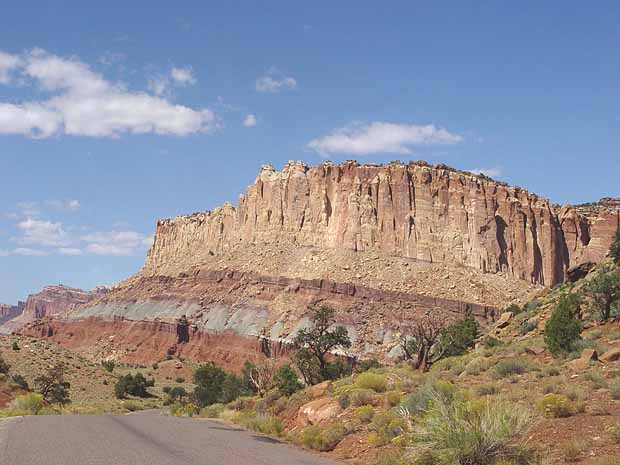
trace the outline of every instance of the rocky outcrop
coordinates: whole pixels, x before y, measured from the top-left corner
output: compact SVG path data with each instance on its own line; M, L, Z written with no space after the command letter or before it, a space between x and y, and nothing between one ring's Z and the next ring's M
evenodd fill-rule
M0 304L0 325L8 321L13 319L22 314L25 304L24 302L20 302L16 305Z
M289 244L295 247L312 247L361 251L375 250L387 255L434 263L457 263L488 273L502 272L526 281L550 286L563 281L568 268L584 261L600 261L605 255L616 227L620 207L615 199L605 199L596 205L556 207L548 201L517 187L510 186L441 165L430 166L425 163L393 163L383 166L347 162L337 166L329 162L313 167L291 162L280 172L268 165L264 166L255 181L240 198L236 207L228 204L211 212L203 212L159 221L154 240L143 271L148 274L168 274L209 261L212 256L240 246L259 247L264 244Z
M19 302L22 310L15 317L6 320L2 323L1 328L3 332L11 332L16 330L28 323L46 317L58 316L89 302L104 295L109 292L109 288L102 286L98 287L91 291L86 291L61 285L45 286L39 293L29 295L25 303Z

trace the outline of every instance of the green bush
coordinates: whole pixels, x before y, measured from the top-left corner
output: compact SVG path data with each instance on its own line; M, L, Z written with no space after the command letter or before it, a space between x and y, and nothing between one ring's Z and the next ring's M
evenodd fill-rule
M209 418L219 418L222 413L225 409L224 405L220 403L217 403L204 407L201 412L201 416L203 416Z
M17 351L21 350L20 349L19 345L17 341L13 341L12 346L12 350Z
M608 384L607 380L602 373L597 370L593 370L585 374L584 377L585 380L589 381L594 389L600 389L607 388Z
M110 372L110 373L114 371L115 365L115 364L114 360L105 360L101 362L101 364L106 371Z
M514 303L504 309L504 312L510 312L514 314L515 316L523 312L523 310L518 304Z
M10 369L10 365L3 359L1 355L0 356L0 374L8 374Z
M398 405L402 402L403 394L399 391L390 391L385 394L385 402L388 408L390 408Z
M27 412L32 415L36 415L42 410L44 406L44 402L43 395L38 393L29 393L16 397L12 403L13 408Z
M502 360L495 365L494 370L493 376L498 379L509 377L513 375L517 375L526 373L531 370L532 367L529 361L525 359L514 358Z
M394 412L388 411L389 412L375 414L369 427L371 433L368 439L370 444L375 447L379 447L389 443L395 438L401 435L407 431L407 425L405 419L395 414Z
M375 373L367 371L357 376L355 383L357 386L363 389L368 389L372 390L376 392L385 392L387 385L387 381L385 376L380 374Z
M526 436L532 423L532 418L530 413L517 404L505 402L478 400L456 399L447 404L440 396L434 396L431 407L414 427L414 440L424 449L436 453L441 459L442 463L492 465L503 461L510 461L519 456L517 463L526 464L531 462L531 453L525 447Z
M373 403L375 396L375 390L361 388L354 384L355 385L347 385L338 387L334 391L334 395L338 400L340 404L343 408L347 408L350 406L357 407L359 406Z
M499 347L504 344L500 341L500 340L492 336L487 335L483 340L483 345L486 349L490 349L494 348Z
M477 321L473 316L469 315L463 319L455 322L446 327L442 332L439 344L439 351L442 352L444 357L448 357L461 355L474 346L475 341L479 333L479 325Z
M538 325L537 321L530 320L526 320L521 323L520 328L520 334L523 335L527 334L536 329Z
M556 356L568 353L572 351L577 341L579 341L582 328L580 321L576 317L580 307L580 299L573 294L561 297L559 302L553 311L551 317L546 321L544 339L551 353Z
M216 403L228 403L243 395L249 394L247 387L242 379L231 373L228 373L213 363L210 362L201 366L194 371L193 380L196 385L193 392L193 399L202 407Z
M11 378L12 382L20 388L27 391L29 388L28 382L26 380L22 375L18 374L15 374L11 376Z
M481 385L477 388L476 393L480 396L489 396L499 394L500 390L498 386L493 384L488 384L484 385Z
M365 406L358 407L356 410L356 415L359 420L365 423L367 423L371 421L375 413L374 408L370 405L363 405Z
M358 362L355 368L355 373L360 373L373 369L381 368L382 366L381 364L378 360L374 359L366 359Z
M148 384L147 380L140 372L134 375L128 374L119 378L115 386L115 394L118 399L123 399L130 395L143 398L151 396L150 395L147 390Z
M274 378L274 385L282 395L289 396L303 388L303 384L299 380L296 373L290 365L284 365L275 373Z
M346 427L340 423L336 423L324 429L316 425L309 426L302 431L301 438L303 445L308 448L321 451L329 451L334 449L347 433Z
M537 404L538 408L545 417L550 418L561 418L568 417L574 414L575 412L570 400L566 396L559 394L547 394Z

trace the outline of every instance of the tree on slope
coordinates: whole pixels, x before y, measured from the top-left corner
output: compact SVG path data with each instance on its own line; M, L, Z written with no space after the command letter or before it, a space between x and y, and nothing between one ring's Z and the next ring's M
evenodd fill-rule
M335 310L327 306L322 306L314 310L312 317L313 327L300 330L292 342L296 348L295 361L305 380L308 384L312 384L337 377L341 369L338 363L329 363L328 358L329 353L340 348L348 348L352 345L347 330L342 326L337 326L330 330L335 321Z

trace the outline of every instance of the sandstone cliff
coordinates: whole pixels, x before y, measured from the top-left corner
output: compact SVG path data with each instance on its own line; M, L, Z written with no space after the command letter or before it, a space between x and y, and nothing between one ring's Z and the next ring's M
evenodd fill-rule
M47 286L37 293L29 295L25 303L20 302L21 311L17 313L14 317L1 322L0 330L3 332L9 332L14 331L22 327L28 323L46 317L52 317L61 315L106 294L110 289L103 287L99 287L92 291L86 291L61 285Z
M612 199L593 205L556 207L548 201L517 187L510 186L441 165L431 166L423 162L405 164L373 165L348 162L338 165L327 162L312 168L300 162L290 162L281 172L264 165L255 181L240 198L236 208L229 204L210 212L204 212L158 221L154 242L144 268L145 274L166 274L209 262L212 256L243 245L285 244L316 247L323 249L377 250L384 254L434 263L462 264L485 273L503 272L528 282L551 286L563 281L567 268L584 261L600 261L606 252L616 227L620 205Z
M25 304L24 302L19 302L18 305L0 304L0 325L20 315L23 311Z

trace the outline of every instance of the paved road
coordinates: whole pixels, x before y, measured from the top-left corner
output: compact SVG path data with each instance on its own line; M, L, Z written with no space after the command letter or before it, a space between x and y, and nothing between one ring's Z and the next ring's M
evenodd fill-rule
M213 421L170 417L154 411L123 415L30 416L0 420L0 465L331 465L338 464L266 437Z

